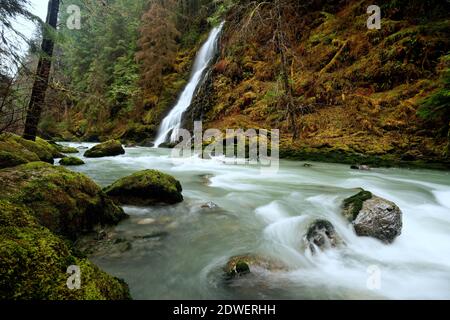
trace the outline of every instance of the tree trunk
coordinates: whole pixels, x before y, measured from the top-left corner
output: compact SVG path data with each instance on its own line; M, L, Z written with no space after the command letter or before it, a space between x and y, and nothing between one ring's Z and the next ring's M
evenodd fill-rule
M49 0L46 22L46 25L43 32L43 38L41 46L42 52L39 60L30 100L27 113L23 137L26 139L34 141L36 137L38 124L40 119L48 85L49 76L51 67L51 61L53 53L54 43L51 31L56 30L60 0ZM51 29L47 29L49 25Z

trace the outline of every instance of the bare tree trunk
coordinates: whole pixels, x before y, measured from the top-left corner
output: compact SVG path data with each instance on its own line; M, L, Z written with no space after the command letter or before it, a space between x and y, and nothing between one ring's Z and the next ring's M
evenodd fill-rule
M292 86L289 82L288 66L287 49L287 43L286 36L283 29L282 3L280 3L280 0L276 0L275 3L276 15L277 15L275 35L276 44L280 53L281 67L281 77L284 93L284 98L281 102L285 104L288 125L292 131L293 136L292 137L293 140L297 139L298 135L298 130L296 118L295 105L293 94Z
M51 66L51 61L53 53L54 42L50 31L52 29L56 30L60 0L49 0L46 22L46 27L51 26L50 30L44 28L42 44L41 46L42 52L39 60L35 79L32 90L31 97L28 108L23 137L26 139L34 141L36 138L38 124L41 116L42 110L45 100Z

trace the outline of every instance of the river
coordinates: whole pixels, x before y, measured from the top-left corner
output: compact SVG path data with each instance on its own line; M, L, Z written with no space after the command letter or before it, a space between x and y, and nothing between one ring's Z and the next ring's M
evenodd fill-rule
M217 159L206 160L195 158L171 160L168 149L138 148L126 148L126 155L95 159L84 159L86 165L70 168L88 175L103 187L119 178L143 169L156 169L170 174L181 181L185 200L178 205L155 207L123 207L130 217L115 228L115 232L127 236L138 236L131 248L119 254L90 256L91 260L108 272L123 279L129 284L134 299L432 299L450 299L450 172L383 168L366 171L351 170L348 165L321 163L312 163L312 167L304 167L302 162L281 160L278 173L261 175L258 167L246 165L231 165ZM359 186L396 203L403 212L403 232L392 244L387 245L371 238L356 236L351 226L340 214L341 200L356 193ZM222 267L232 255L252 253L277 259L288 267L283 271L265 271L243 277L231 282L224 281ZM324 218L331 221L346 245L313 255L304 250L303 237L309 224L316 218ZM380 281L375 288L367 285L373 275L373 269ZM210 200L218 207L208 208L201 207ZM138 224L144 219L152 219L152 224ZM80 143L65 143L79 148ZM83 143L87 148L93 144ZM145 237L149 233L157 236Z

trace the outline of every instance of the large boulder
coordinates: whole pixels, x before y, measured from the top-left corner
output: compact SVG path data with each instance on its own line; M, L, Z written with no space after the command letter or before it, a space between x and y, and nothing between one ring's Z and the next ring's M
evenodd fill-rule
M316 253L316 249L323 250L336 247L343 242L342 240L336 232L334 226L330 222L326 220L318 219L311 223L304 238L305 243L312 253Z
M125 154L125 150L124 150L120 141L114 140L110 140L96 145L90 149L85 152L84 156L90 158L95 158L111 156L116 156L118 155Z
M54 166L41 162L34 162L0 170L0 184L2 188L0 198L14 203L21 204L29 208L32 214L41 224L57 234L74 240L79 234L90 231L97 225L103 225L116 224L126 216L122 209L114 204L112 200L104 193L98 185L85 175L70 171L60 166Z
M0 200L0 299L57 300L79 299L84 300L89 299L93 300L130 299L128 286L121 280L111 276L101 270L86 259L76 255L64 239L54 234L47 228L40 225L32 210L20 204L14 204L5 200ZM70 290L67 285L69 276L66 272L69 266L78 266L80 270L81 287L77 290Z
M170 175L154 170L144 170L118 180L104 190L106 194L121 204L149 205L161 203L168 204L174 204L183 201L182 190L180 182Z
M10 133L4 133L0 135L0 151L7 153L9 153L8 157L19 157L28 162L41 160L42 161L53 164L54 160L54 155L53 150L44 143L38 140L38 142L27 140L17 135Z
M15 166L29 162L28 160L17 154L5 151L0 150L0 169Z
M402 224L402 213L400 209L395 203L374 195L367 191L363 190L355 195L344 200L343 205L343 214L353 224L356 234L360 236L368 236L376 238L386 243L392 243L396 237L401 234Z

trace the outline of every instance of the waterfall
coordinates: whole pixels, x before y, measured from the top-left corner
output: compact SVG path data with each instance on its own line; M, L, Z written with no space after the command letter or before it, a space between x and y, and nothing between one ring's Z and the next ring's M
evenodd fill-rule
M191 103L195 92L203 76L205 71L214 57L216 52L218 38L224 23L223 21L219 26L215 27L210 33L208 38L201 48L196 57L190 79L180 96L176 104L167 116L163 120L159 129L157 137L154 144L156 148L167 140L170 133L170 141L175 142L178 137L177 132L181 125L182 117L183 113L187 110Z

